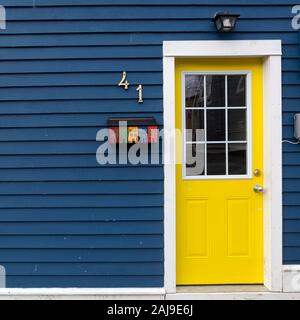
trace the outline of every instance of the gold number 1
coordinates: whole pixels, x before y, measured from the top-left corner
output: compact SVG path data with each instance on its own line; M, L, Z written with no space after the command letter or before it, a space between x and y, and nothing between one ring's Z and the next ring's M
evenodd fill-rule
M140 92L139 93L139 98L138 102L141 103L143 103L143 87L140 83L136 91Z

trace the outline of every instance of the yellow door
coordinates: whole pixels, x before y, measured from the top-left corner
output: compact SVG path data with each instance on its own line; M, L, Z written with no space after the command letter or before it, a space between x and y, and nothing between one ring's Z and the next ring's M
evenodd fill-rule
M261 59L177 59L176 64L176 128L181 130L182 134L177 135L176 195L177 215L177 285L225 284L256 284L263 283L263 195L263 125L262 68Z

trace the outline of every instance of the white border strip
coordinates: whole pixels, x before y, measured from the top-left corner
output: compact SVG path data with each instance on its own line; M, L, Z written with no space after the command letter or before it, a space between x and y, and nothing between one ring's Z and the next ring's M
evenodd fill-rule
M164 41L163 52L164 57L250 57L281 56L282 53L281 48L281 40L238 40L236 41Z
M270 289L274 291L278 291L282 290L282 252L283 248L282 241L282 109L281 56L271 56L266 58L263 65L264 83L264 186L266 190L264 197L264 233L265 267L265 285Z
M14 298L18 297L31 298L46 298L51 296L56 299L61 298L83 298L112 299L123 299L127 298L142 299L144 298L159 299L163 298L165 294L164 288L105 288L101 289L87 288L58 288L26 289L0 289L0 299L2 299L10 296Z
M176 245L173 244L176 243L176 203L175 199L176 195L176 156L175 145L176 137L168 136L164 135L164 157L169 154L170 159L164 159L164 182L165 186L164 191L164 253L165 257L164 266L165 291L169 293L176 293ZM165 132L171 133L174 128L175 120L175 113L173 107L175 104L175 59L172 57L164 57L163 62L164 78L163 82L164 96L164 124ZM171 107L166 107L167 102Z

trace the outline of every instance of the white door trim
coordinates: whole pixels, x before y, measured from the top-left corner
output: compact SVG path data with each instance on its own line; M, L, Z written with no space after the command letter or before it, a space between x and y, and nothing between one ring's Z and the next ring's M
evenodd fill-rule
M164 78L163 82L164 92L164 171L164 211L165 215L164 222L165 230L164 234L165 248L165 289L167 294L176 293L176 186L175 157L176 153L175 140L175 58L181 58L196 57L200 58L207 57L264 57L263 61L264 131L264 185L266 190L264 198L264 237L265 263L264 267L265 285L270 291L282 291L282 132L282 121L281 44L280 40L245 40L241 41L167 41L163 43L163 72Z

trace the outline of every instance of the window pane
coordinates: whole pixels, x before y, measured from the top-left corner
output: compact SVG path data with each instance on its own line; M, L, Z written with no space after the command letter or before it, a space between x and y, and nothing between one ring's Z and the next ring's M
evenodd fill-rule
M204 76L196 75L187 75L185 78L186 101L186 108L204 107Z
M203 144L187 144L186 147L186 176L193 176L204 175L205 165L205 145Z
M228 147L228 165L229 175L234 175L247 174L247 144L229 144Z
M207 140L210 141L225 141L225 111L226 110L223 109L219 110L207 110Z
M246 110L244 109L238 109L234 110L229 108L228 113L228 137L229 141L245 141L246 139Z
M207 147L207 174L210 175L225 175L226 173L226 151L225 144L208 144Z
M225 107L225 76L221 75L209 75L207 76L206 77L206 99L207 99L206 103L207 107Z
M242 106L246 106L246 76L244 75L232 75L228 76L228 105L229 107Z
M186 140L189 141L204 141L205 134L204 129L204 112L203 110L199 110L195 109L197 110L186 110Z

